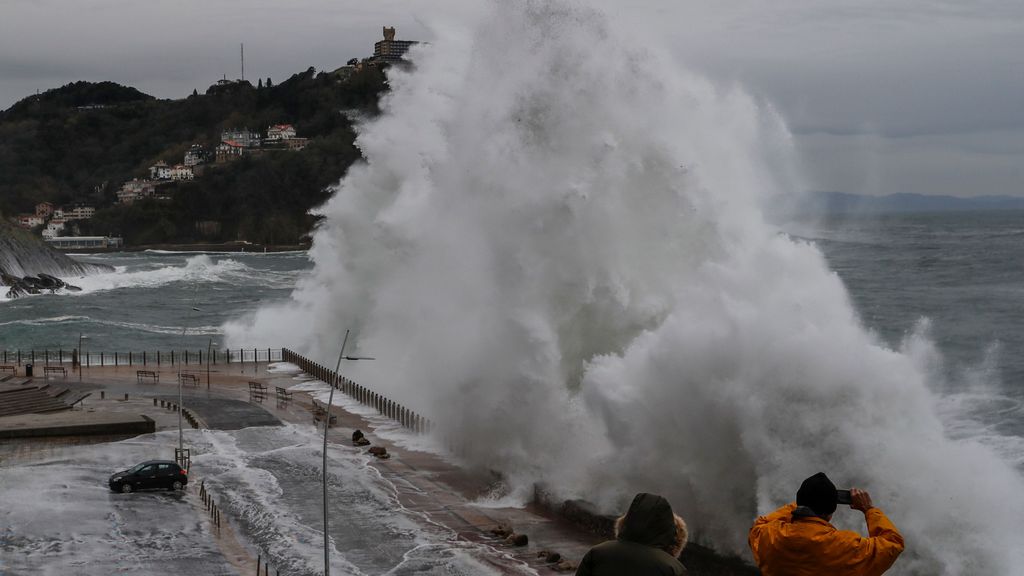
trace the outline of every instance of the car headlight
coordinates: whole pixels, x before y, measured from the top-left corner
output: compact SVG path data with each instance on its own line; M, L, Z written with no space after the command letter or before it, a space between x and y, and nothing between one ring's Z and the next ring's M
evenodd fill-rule
M111 479L111 482L116 482L122 480L122 477L120 476L116 476Z

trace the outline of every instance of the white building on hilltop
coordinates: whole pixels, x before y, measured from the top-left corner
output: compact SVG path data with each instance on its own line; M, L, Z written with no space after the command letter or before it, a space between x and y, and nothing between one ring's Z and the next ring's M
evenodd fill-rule
M295 138L297 134L295 128L289 124L279 124L268 127L266 141L277 141Z

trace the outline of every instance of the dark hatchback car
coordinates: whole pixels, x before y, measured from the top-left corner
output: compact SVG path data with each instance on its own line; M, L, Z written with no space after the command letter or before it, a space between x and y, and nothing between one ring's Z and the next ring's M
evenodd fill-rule
M136 490L155 489L182 490L188 482L187 470L182 469L175 461L154 460L141 463L127 470L115 473L109 479L110 490L128 493Z

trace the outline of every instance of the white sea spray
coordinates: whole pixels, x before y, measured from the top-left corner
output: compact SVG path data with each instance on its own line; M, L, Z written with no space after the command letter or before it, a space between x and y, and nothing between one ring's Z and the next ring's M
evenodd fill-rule
M448 434L465 439L470 462L502 471L519 491L539 481L562 496L588 498L612 510L640 489L667 494L703 542L746 555L746 534L754 515L791 500L801 479L823 469L839 484L867 487L907 536L909 547L895 574L1012 574L1024 559L1016 539L1024 525L1024 482L1008 463L969 437L950 438L939 417L934 348L925 333L914 334L896 351L863 327L842 284L813 245L788 238L764 219L763 208L800 185L788 131L770 109L736 89L722 89L668 61L638 33L628 39L598 13L571 3L518 0L493 3L480 18L437 23L439 41L415 51L416 71L392 71L384 115L362 126L359 143L368 161L353 168L325 207L312 252L315 267L286 304L264 307L255 316L225 327L232 343L288 343L328 363L347 328L356 331L355 350L379 359L346 367L346 374L436 420ZM840 513L838 524L858 529L859 517Z

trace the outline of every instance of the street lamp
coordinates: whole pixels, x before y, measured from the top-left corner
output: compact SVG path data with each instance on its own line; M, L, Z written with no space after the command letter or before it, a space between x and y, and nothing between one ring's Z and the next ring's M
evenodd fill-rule
M183 445L182 410L183 410L182 389L182 363L184 354L182 352L178 359L178 414L179 440L179 445L178 450L179 458L182 458L184 454ZM193 311L200 312L199 308L192 306L189 311L186 317L186 321L183 326L182 339L182 351L184 350L185 344L185 337L189 320Z
M322 481L323 497L324 548L324 576L330 576L329 565L330 554L329 547L328 514L327 473L327 456L328 434L331 418L330 413L333 401L333 395L339 379L340 364L343 359L352 361L363 360L375 360L370 357L363 357L343 356L350 330L346 330L345 336L340 351L334 374L334 380L331 384L330 389L329 400L326 409L325 425L323 445Z
M209 340L207 358L206 363L207 381L207 385L208 391L210 388L210 366L212 358L212 351L214 344L213 340L211 337Z
M77 352L78 358L78 368L79 382L81 385L82 379L82 372L84 365L82 362L82 341L90 338L84 335L80 332L78 343L78 348Z

